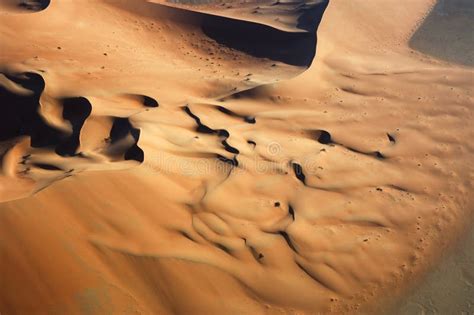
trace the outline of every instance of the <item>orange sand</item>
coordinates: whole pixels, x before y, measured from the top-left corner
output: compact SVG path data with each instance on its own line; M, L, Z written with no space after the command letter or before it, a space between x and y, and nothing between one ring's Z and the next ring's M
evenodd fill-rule
M265 48L267 56L252 55L245 40L262 31L288 38L312 38L313 32L297 23L311 6L300 11L267 1L221 1L216 4L178 4L140 0L53 0L45 10L20 8L14 0L0 0L0 85L5 116L1 118L0 233L0 314L380 314L418 280L456 240L471 219L474 177L473 70L467 66L446 62L409 48L410 39L435 4L430 0L418 0L402 6L398 0L331 0L318 29L316 57L308 69L293 57L306 53L282 40ZM209 35L235 20L248 21L256 30L216 41ZM19 103L33 108L27 112L35 117L16 124ZM23 134L12 132L21 125Z

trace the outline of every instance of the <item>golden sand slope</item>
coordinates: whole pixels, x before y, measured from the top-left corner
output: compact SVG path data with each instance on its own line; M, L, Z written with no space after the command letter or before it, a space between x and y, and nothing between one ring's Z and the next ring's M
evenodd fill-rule
M399 1L333 0L328 6L318 33L317 57L306 72L301 49L278 46L289 39L298 45L315 44L314 33L295 28L294 19L278 30L261 25L250 29L259 34L274 34L278 40L247 44L227 27L238 21L196 13L191 5L184 10L140 0L54 0L45 10L25 15L10 7L1 11L0 31L0 79L5 117L17 117L15 103L28 108L25 121L2 118L2 175L0 179L0 313L5 314L327 314L379 312L422 274L470 220L472 201L474 131L471 125L473 106L473 69L439 61L408 48L408 41L432 6L430 0L411 1L409 6L399 6ZM261 45L259 52L251 51L252 45ZM236 18L235 12L218 15ZM253 32L241 34L255 40Z
M158 3L163 5L205 13L247 21L264 24L280 30L291 32L309 31L313 32L318 20L315 16L321 11L321 7L325 7L327 2L326 0L262 0L210 0L148 0L149 2Z

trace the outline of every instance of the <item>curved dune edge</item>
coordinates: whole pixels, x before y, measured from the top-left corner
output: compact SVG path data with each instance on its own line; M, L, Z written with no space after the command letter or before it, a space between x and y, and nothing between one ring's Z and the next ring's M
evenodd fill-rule
M0 13L33 13L45 10L47 9L51 2L51 0L0 0Z
M45 80L39 103L41 120L61 134L76 137L79 124L79 151L95 152L96 161L80 164L87 170L101 170L68 177L32 196L0 204L0 239L2 243L0 311L7 314L89 313L194 314L260 314L377 313L413 284L452 242L472 213L472 164L472 70L447 64L409 50L406 43L432 2L422 0L408 7L400 7L398 1L334 1L329 5L319 32L318 55L308 71L293 79L287 79L303 69L249 55L216 44L199 30L200 16L141 2L113 1L54 2L43 15L27 15L29 27L40 29L35 36L21 28L27 23L8 16L1 29L16 29L18 33L1 32L6 52L0 58L4 74L35 72ZM7 145L8 153L2 160L2 196L25 197L35 182L15 173L16 160L24 156L34 133L22 132L27 136ZM54 145L32 152L31 157L76 169L83 157L69 156L59 162ZM0 82L24 100L34 96L9 77ZM112 134L123 135L125 129L130 141L113 151L103 139ZM126 152L135 145L144 153L141 165L125 160ZM19 36L36 43L34 48L18 50ZM66 32L39 38L41 27ZM67 31L61 27L72 13L79 18ZM43 179L58 171L51 168L40 172ZM75 110L64 110L71 98ZM138 139L132 130L140 130Z
M322 15L327 5L328 1L324 0L300 1L302 0L290 1L277 1L273 0L255 1L197 1L147 0L150 2L168 6L178 8L215 15L258 23L267 25L280 30L288 32L308 32L313 33L317 29L318 21L318 16Z
M143 162L145 152L138 146L140 130L132 125L131 117L158 107L158 101L148 96L125 92L103 95L104 89L96 91L92 88L80 92L58 84L54 87L64 91L50 92L45 81L49 73L44 69L30 70L30 66L16 65L9 60L2 71L2 101L8 104L2 122L1 140L6 141L4 153L6 163L2 168L12 181L20 180L19 186L26 180L37 182L36 188L32 190L30 185L10 188L14 193L3 192L0 200L12 200L43 189L55 182L87 170L116 169L132 167L130 163L116 163L121 160ZM208 69L200 79L204 85L219 84L221 88L212 88L212 95L199 96L208 100L223 100L230 95L293 76L301 72L311 64L315 56L316 38L315 33L299 34L276 30L264 25L177 9L172 9L140 0L136 3L121 1L102 1L104 7L119 13L126 12L151 23L143 33L149 36L165 27L169 28L170 24L183 29L188 39L183 40L190 50L180 57L184 59L191 54L197 59L199 54L207 54L203 66L212 68L225 67L228 74L220 76L217 70ZM72 5L57 1L44 17L32 19L32 27L37 27L39 33L58 22L52 18L64 9L71 7L88 12L92 6ZM179 86L182 79L181 75L198 78L202 69L190 67L189 60L182 60L182 73L178 73L175 83ZM231 153L238 153L237 149L231 147L226 141L230 135L224 129L214 131L221 139L224 132L223 148ZM233 73L232 67L241 67L242 61L254 63L247 74ZM71 47L49 47L57 52L54 56L70 55L62 49L76 49L74 41ZM239 115L221 106L215 108L230 116L239 117ZM241 115L246 123L255 123L255 119L250 116ZM222 154L212 153L215 158L225 161L230 160ZM172 66L167 72L156 69L160 77L174 70ZM32 63L45 63L36 54ZM169 102L177 102L174 94L169 92ZM30 137L30 149L24 147L27 140L20 137ZM92 76L95 69L90 69L86 74L83 70L81 75ZM314 15L315 25L321 20L321 14ZM121 64L121 58L105 58L114 59L116 66ZM166 46L167 40L162 36L160 44ZM290 49L281 47L282 43L294 46ZM192 41L198 37L203 43L197 44ZM100 128L100 135L89 125ZM231 60L226 64L221 64L223 58ZM61 74L59 80L64 80L68 74ZM14 17L10 19L13 25L18 19ZM51 52L45 51L46 56L51 59ZM168 57L160 61L167 65ZM23 149L21 155L15 144ZM109 57L105 51L100 57ZM241 32L248 33L245 37L240 36ZM187 107L182 99L181 107ZM107 81L96 76L96 80ZM156 22L164 25L155 27ZM188 99L193 95L183 95ZM43 42L36 38L32 41ZM164 23L159 18L166 19ZM202 62L204 57L198 58Z

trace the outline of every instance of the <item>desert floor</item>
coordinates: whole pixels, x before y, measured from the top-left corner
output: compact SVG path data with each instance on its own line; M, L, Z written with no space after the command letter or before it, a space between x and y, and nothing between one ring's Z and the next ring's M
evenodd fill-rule
M469 0L409 0L401 4L399 0L223 1L107 0L0 0L0 314L382 314L474 314L473 190L474 182L474 3Z

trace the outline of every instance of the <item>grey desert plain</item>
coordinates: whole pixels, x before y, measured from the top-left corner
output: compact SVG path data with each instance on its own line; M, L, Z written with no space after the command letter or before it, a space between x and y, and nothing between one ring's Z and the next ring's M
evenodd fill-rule
M0 0L0 315L73 314L200 314L465 314L474 313L472 234L463 249L464 237L472 226L474 170L473 86L473 3L468 1L398 0L248 0L244 1L88 0Z

